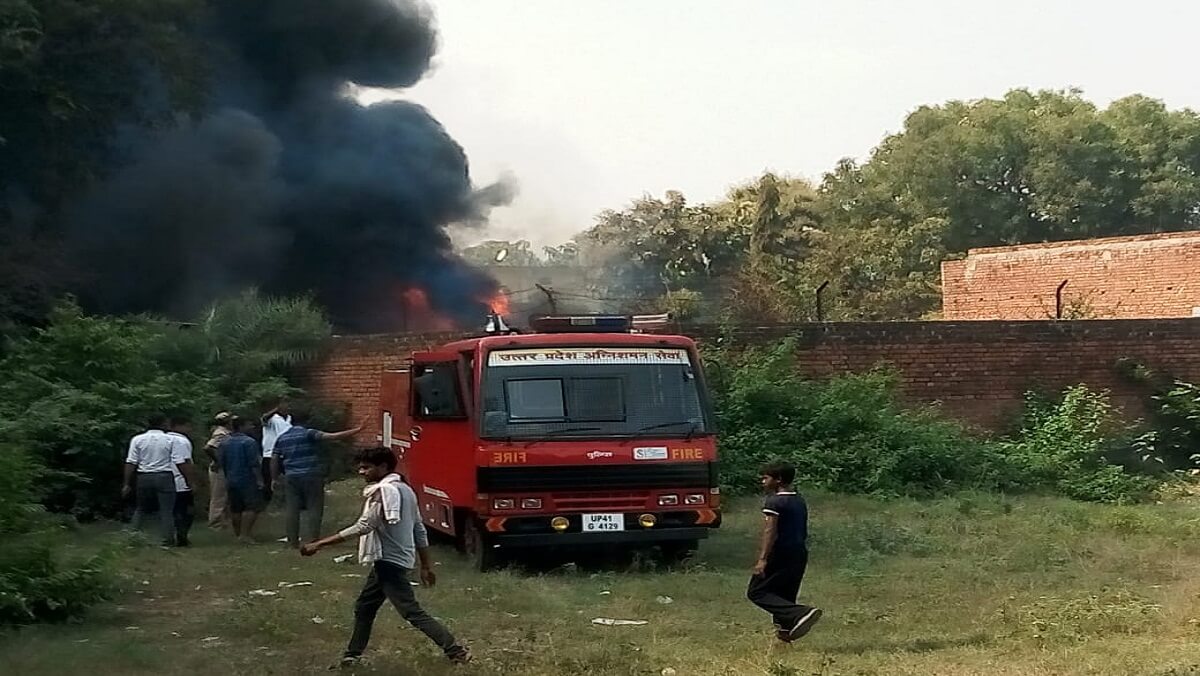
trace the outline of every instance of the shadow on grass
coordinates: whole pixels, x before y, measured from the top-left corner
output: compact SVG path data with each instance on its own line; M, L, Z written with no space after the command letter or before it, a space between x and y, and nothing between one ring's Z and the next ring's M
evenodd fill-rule
M849 655L863 655L871 653L926 653L965 647L981 647L993 642L993 637L985 634L978 633L965 636L945 638L920 638L896 641L883 640L852 642L832 647L825 651L829 653Z

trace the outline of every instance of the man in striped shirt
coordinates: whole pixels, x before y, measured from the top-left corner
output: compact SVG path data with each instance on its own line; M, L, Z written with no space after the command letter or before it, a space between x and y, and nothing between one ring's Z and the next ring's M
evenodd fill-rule
M359 433L364 428L361 424L354 428L332 433L305 427L305 413L295 411L293 420L295 424L279 435L275 441L272 459L272 483L278 482L282 474L285 486L286 510L286 533L289 546L296 549L300 544L300 518L303 511L306 516L305 542L315 541L320 535L323 516L326 468L318 446L319 442L346 439Z

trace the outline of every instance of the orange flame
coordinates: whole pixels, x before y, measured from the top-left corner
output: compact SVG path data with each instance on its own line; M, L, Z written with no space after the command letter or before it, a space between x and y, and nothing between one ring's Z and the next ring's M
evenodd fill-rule
M505 316L510 314L510 304L509 297L501 290L495 294L487 301L490 311L494 314Z
M433 310L429 302L428 296L424 290L418 287L412 287L401 292L401 302L403 306L403 321L405 330L412 332L446 332L454 330L455 326L453 320L440 314Z

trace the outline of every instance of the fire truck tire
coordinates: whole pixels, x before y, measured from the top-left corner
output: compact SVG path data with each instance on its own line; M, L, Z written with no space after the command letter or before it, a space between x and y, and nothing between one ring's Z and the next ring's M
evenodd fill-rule
M473 569L479 572L487 572L500 566L500 557L479 525L477 520L468 516L463 519L460 540L460 548L470 562Z

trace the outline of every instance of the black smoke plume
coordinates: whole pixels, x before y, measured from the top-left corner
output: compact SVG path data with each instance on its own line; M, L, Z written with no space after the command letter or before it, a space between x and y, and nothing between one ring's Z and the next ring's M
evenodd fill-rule
M472 325L479 324L495 282L456 257L445 229L449 224L481 223L489 210L511 198L506 186L474 187L464 151L424 108L402 100L363 106L348 94L354 85L395 88L411 86L426 73L437 47L429 8L415 0L216 0L211 23L214 83L212 108L203 117L127 142L125 164L75 208L68 234L76 265L90 276L81 297L87 305L106 312L154 311L183 316L222 296L251 286L279 294L312 293L344 330L381 331L405 328L404 290L423 288L433 311Z

